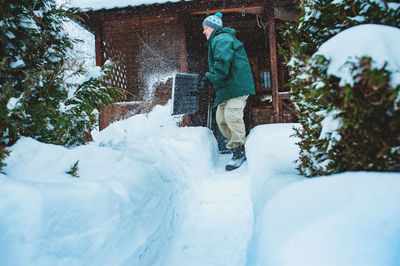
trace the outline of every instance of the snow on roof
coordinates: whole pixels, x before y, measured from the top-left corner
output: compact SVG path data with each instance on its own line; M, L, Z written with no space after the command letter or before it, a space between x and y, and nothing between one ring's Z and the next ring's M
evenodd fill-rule
M67 6L78 7L84 9L96 9L94 10L103 9L121 8L131 6L149 5L156 4L161 4L169 2L178 2L183 0L115 0L113 1L99 0L56 0L60 4L67 4ZM185 1L192 1L190 0L184 0Z
M332 74L341 78L341 84L353 84L350 68L345 62L352 62L364 56L373 58L373 67L382 67L385 62L387 62L387 67L392 73L392 85L397 86L400 82L400 54L398 51L400 44L400 30L395 27L373 24L365 24L350 28L336 35L323 44L316 53L316 55L322 55L331 60L331 64L329 65L328 74Z

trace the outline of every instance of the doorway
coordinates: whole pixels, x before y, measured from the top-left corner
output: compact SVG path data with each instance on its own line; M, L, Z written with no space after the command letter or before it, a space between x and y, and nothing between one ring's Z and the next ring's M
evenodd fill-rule
M234 28L237 32L236 36L239 41L243 42L252 70L256 88L256 95L249 97L245 111L245 116L246 132L248 133L255 124L253 120L253 114L259 114L258 109L267 110L267 112L262 112L262 123L273 123L273 118L272 95L270 58L268 44L268 33L264 28L260 26L256 14L236 13L223 13L222 19L225 27ZM205 47L206 38L203 34L202 22L208 16L205 14L201 15L193 15L187 22L185 31L186 37L188 72L193 73L203 74L208 71L207 54L207 47ZM211 119L211 127L217 139L220 151L227 152L225 147L224 138L219 131L215 121L215 107L212 111L212 115L207 117L207 113L201 112L197 115L203 123L197 125L202 126L207 126L207 120Z

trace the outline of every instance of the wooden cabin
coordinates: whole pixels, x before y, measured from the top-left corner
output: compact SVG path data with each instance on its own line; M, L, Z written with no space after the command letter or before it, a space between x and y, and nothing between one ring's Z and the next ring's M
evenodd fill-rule
M271 123L295 122L296 114L291 107L287 86L288 76L284 60L277 52L277 45L282 41L277 28L283 21L295 19L297 13L296 0L200 0L182 1L89 11L83 15L85 26L95 34L96 46L96 63L101 66L109 59L118 60L119 64L115 70L112 82L125 91L127 95L126 101L101 109L100 129L104 128L113 120L147 110L156 104L164 104L171 98L172 78L173 73L204 73L208 70L207 59L207 49L204 45L206 40L202 32L202 22L206 16L220 11L223 15L224 26L237 29L237 38L242 41L250 61L256 85L256 95L249 98L245 113L245 119L248 129L260 124ZM185 117L184 123L188 125L207 126L207 119L201 113ZM146 101L146 97L150 97L152 101Z

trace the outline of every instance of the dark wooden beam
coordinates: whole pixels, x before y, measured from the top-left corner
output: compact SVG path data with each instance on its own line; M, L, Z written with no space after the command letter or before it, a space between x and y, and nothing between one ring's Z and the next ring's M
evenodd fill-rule
M284 89L285 80L285 76L286 70L285 65L283 62L280 64L279 75L279 84L281 84L281 89ZM284 111L283 106L284 106L283 104L282 106L284 97L288 96L289 95L283 92L278 92L280 101L280 112L279 121L282 122L283 122L283 115Z
M266 6L266 10L268 18L269 42L270 53L271 71L272 94L273 98L274 122L277 123L281 122L280 115L281 110L279 100L278 74L277 58L276 39L276 28L275 24L274 5L274 1L272 1Z
M264 6L245 6L247 7L242 6L244 7L234 8L222 8L210 10L203 10L195 11L191 12L191 15L198 15L213 14L218 12L225 13L230 13L234 12L238 13L242 12L254 14L260 14L263 12L264 8Z
M103 35L103 28L102 24L97 24L95 30L95 43L96 61L96 65L98 66L102 66L104 63L104 59L103 52L104 54Z
M187 73L188 69L187 56L186 37L185 30L185 21L187 18L186 19L184 15L182 15L178 17L179 32L180 46L180 72L183 73Z
M237 13L254 14L259 15L263 13L265 7L263 6L245 6L247 7L233 8L227 8L229 9L224 8L209 10L203 10L191 12L191 15L197 15L214 14L218 12L223 13ZM274 11L274 15L276 19L278 19L286 21L294 21L295 19L299 14L299 10L295 9L293 5L293 7L283 6L275 6Z

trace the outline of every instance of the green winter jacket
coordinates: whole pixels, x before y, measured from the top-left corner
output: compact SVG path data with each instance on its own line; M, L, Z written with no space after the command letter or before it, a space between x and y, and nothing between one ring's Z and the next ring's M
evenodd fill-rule
M216 95L214 103L214 107L218 106L222 102L239 96L255 94L255 89L253 77L248 59L242 43L235 38L236 30L229 28L217 28L211 33L209 40L205 43L208 48L208 57L209 71L205 74L213 85Z

